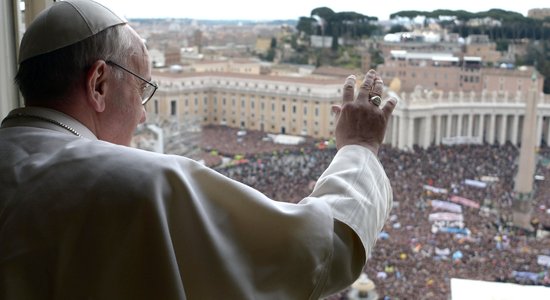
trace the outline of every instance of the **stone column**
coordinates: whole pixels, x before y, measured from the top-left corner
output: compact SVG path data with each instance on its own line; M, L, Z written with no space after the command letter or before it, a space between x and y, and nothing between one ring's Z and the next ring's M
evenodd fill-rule
M432 127L432 116L431 114L427 116L425 122L425 132L423 144L423 148L427 148L430 146L432 138L431 139Z
M543 123L543 119L542 115L540 115L536 117L537 122L536 127L535 143L536 147L540 147L541 145L542 129Z
M496 117L494 113L493 112L490 116L489 133L488 138L488 142L489 144L493 144L495 141L495 121Z
M517 146L519 141L518 141L519 123L519 115L516 114L513 116L512 129L511 143Z
M398 142L399 124L399 120L400 118L396 115L392 115L392 142L391 140L392 147L398 147Z
M462 123L464 115L459 113L457 119L458 119L457 122L457 131L456 136L462 136Z
M436 126L435 139L435 143L436 145L440 145L441 143L441 131L442 133L441 126L441 115L437 115L436 118Z
M518 171L516 175L514 190L516 193L516 197L513 203L513 221L516 226L532 230L532 228L529 222L531 218L534 179L536 164L535 155L535 151L538 127L537 124L537 81L536 74L533 72L531 87L526 100L525 114L522 133L522 139L518 163Z
M506 141L507 131L507 117L506 115L502 115L501 124L500 128L501 130L499 133L499 143L502 145L504 145Z
M447 115L446 129L445 133L445 137L451 137L452 121L453 117L452 114L448 114L450 115Z
M412 149L414 142L414 135L415 129L414 122L414 118L410 117L409 116L407 123L408 130L407 135L407 142L406 144L409 149Z
M519 156L519 163L518 172L516 178L516 182L514 190L519 193L530 194L533 190L533 184L535 172L535 155L536 135L536 131L538 131L538 127L536 123L537 109L536 96L537 92L536 87L536 79L535 77L531 84L531 90L530 90L526 100L525 111L525 116L523 122L523 131ZM537 128L537 130L533 130L533 128Z
M467 131L466 136L469 137L473 137L473 131L474 115L470 113L468 116Z
M481 139L481 141L483 141L485 133L485 116L482 112L480 115L479 113L479 136Z
M406 128L408 121L408 117L403 117L404 113L399 119L399 124L398 143L398 147L399 149L403 149L407 146L406 142L407 144L407 132Z

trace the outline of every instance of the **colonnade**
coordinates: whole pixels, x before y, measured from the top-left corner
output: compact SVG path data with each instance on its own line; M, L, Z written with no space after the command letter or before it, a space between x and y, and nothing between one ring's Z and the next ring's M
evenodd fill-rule
M425 148L433 145L459 143L494 143L503 144L507 142L517 145L521 144L525 107L525 103L504 104L500 103L437 103L429 104L422 102L421 104L407 103L403 105L398 105L389 122L384 142L400 149L410 149L415 145ZM536 144L538 148L544 143L548 146L550 139L550 104L542 98L537 107L535 134Z

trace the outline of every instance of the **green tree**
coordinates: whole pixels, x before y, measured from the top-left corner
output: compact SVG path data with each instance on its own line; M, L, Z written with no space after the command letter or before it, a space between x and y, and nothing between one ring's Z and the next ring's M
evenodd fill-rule
M398 24L397 25L393 25L388 32L388 33L392 33L405 32L409 31L405 26Z
M316 15L322 18L326 21L328 22L331 20L335 13L333 10L327 7L318 7L320 8L316 8L311 11L310 16L312 16Z
M310 17L300 17L296 26L296 28L298 32L302 32L309 36L313 34L313 27L316 21L316 20Z
M273 36L271 40L270 47L271 49L275 49L277 46L277 39L274 37Z
M503 39L501 39L496 41L496 50L499 51L507 51L509 46L509 40Z

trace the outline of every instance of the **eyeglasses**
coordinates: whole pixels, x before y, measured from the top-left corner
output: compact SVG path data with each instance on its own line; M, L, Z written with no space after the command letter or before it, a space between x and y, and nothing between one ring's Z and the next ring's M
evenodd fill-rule
M142 102L141 100L142 105L144 105L151 99L158 87L154 82L149 81L145 79L139 75L120 65L119 64L109 60L107 60L106 63L109 64L116 66L136 77L146 83L146 85L142 92L141 96Z

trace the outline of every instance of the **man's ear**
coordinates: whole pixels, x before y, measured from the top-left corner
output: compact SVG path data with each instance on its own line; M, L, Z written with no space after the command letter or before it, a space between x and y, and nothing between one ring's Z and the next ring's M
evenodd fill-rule
M88 104L97 112L103 112L105 108L106 94L108 87L109 70L107 70L107 66L106 62L102 60L98 60L91 66L86 75L86 92Z

